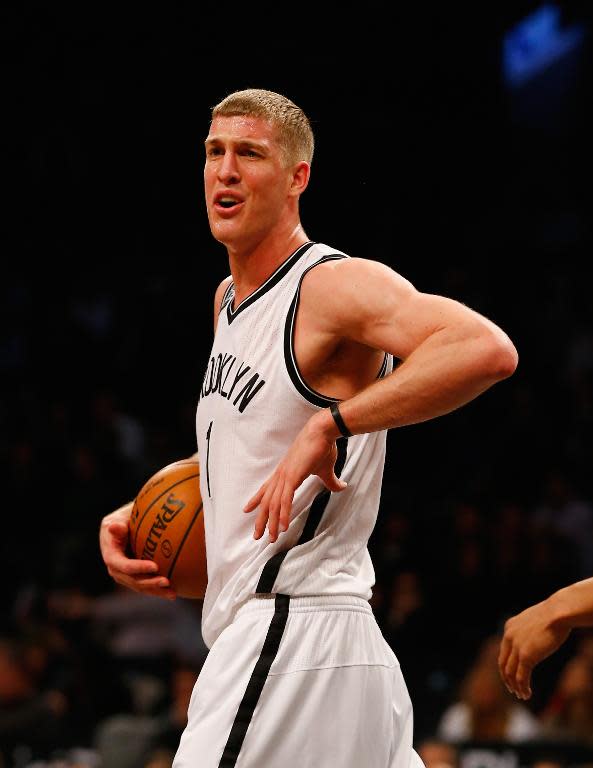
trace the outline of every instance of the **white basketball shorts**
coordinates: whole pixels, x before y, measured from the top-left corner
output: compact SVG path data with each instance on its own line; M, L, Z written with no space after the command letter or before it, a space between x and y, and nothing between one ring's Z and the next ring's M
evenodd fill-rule
M174 768L398 768L423 768L422 762L412 747L413 723L411 702L397 659L385 641L368 602L352 595L297 598L280 595L255 597L240 608L233 623L222 632L210 650L193 691L189 707L188 721L173 764Z

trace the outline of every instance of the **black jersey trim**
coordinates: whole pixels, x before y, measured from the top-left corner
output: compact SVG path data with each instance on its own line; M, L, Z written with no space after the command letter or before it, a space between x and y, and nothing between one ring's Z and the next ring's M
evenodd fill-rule
M266 281L240 303L238 307L234 310L232 308L232 301L227 302L227 316L229 324L243 311L250 306L280 281L299 260L304 253L316 243L309 241L296 249L283 263L279 266ZM234 291L234 283L231 283L232 287Z
M228 286L227 286L223 295L219 312L219 316L223 310L231 299L234 291L234 283L231 281Z
M284 559L288 553L298 546L312 540L325 512L331 493L328 489L324 489L313 500L305 525L297 543L289 549L278 553L268 560L263 569L256 589L256 593L264 594L273 592L273 587ZM340 438L336 441L338 453L334 470L337 477L341 475L347 456L347 438Z
M290 549L277 553L265 563L256 588L256 594L269 594L273 593L273 586L277 578L280 569L284 560ZM313 503L319 498L317 496Z
M377 379L383 378L386 372L388 364L389 354L390 353L385 353L382 365L377 376Z
M320 524L331 495L330 491L326 489L316 497L313 503L301 536L298 541L297 546L308 542L312 540ZM348 439L343 437L336 440L338 453L334 471L337 477L339 478L344 467L347 455L347 451ZM315 502L323 496L323 504L316 505Z
M321 394L310 387L303 378L298 367L294 350L294 333L296 314L298 307L302 282L306 274L315 267L324 262L349 258L345 255L336 253L325 256L308 267L302 274L296 291L290 306L286 320L284 336L284 350L285 364L289 375L296 389L306 400L319 407L326 407L335 402L339 402L339 398L334 398Z
M219 764L220 768L231 768L236 765L246 734L266 681L272 664L277 656L289 613L290 596L278 593L275 597L275 611L270 623L263 646L240 704Z

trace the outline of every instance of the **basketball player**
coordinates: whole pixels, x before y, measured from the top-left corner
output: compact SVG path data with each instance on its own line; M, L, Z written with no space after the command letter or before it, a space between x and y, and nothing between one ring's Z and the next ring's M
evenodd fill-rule
M206 148L204 178L208 218L213 237L227 247L231 274L215 291L215 341L201 389L196 421L204 505L209 584L203 606L203 637L210 650L193 693L185 729L174 764L176 768L230 766L245 768L405 768L423 765L413 748L412 706L396 656L385 642L368 603L375 578L367 544L378 515L387 430L437 417L463 405L515 370L518 355L505 333L486 318L454 300L417 291L408 281L380 262L350 257L336 248L309 239L299 219L299 199L309 182L314 140L309 121L300 108L280 94L255 89L233 93L214 108ZM151 594L173 595L166 578L154 574L154 564L124 557L129 505L104 519L101 537L103 557L115 581ZM391 216L389 190L380 187L375 215ZM378 163L390 138L379 132L372 137Z
M521 699L528 699L532 696L531 677L534 667L556 651L566 640L573 629L593 626L593 577L570 585L554 593L545 600L529 607L506 622L498 660L500 673L509 691Z

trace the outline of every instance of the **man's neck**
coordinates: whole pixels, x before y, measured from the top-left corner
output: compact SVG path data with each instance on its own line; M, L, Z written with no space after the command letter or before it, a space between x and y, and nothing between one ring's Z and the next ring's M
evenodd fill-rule
M235 305L237 305L264 283L268 278L295 250L308 241L308 237L299 222L289 234L273 235L259 242L254 246L243 250L235 249L231 246L227 247L229 258L229 263L235 290Z

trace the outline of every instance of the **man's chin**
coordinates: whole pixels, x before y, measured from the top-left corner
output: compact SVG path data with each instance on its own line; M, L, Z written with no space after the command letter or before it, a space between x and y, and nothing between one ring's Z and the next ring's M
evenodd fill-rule
M210 227L212 235L217 241L226 246L229 246L241 239L241 231L235 226L229 226L224 223L216 223Z

